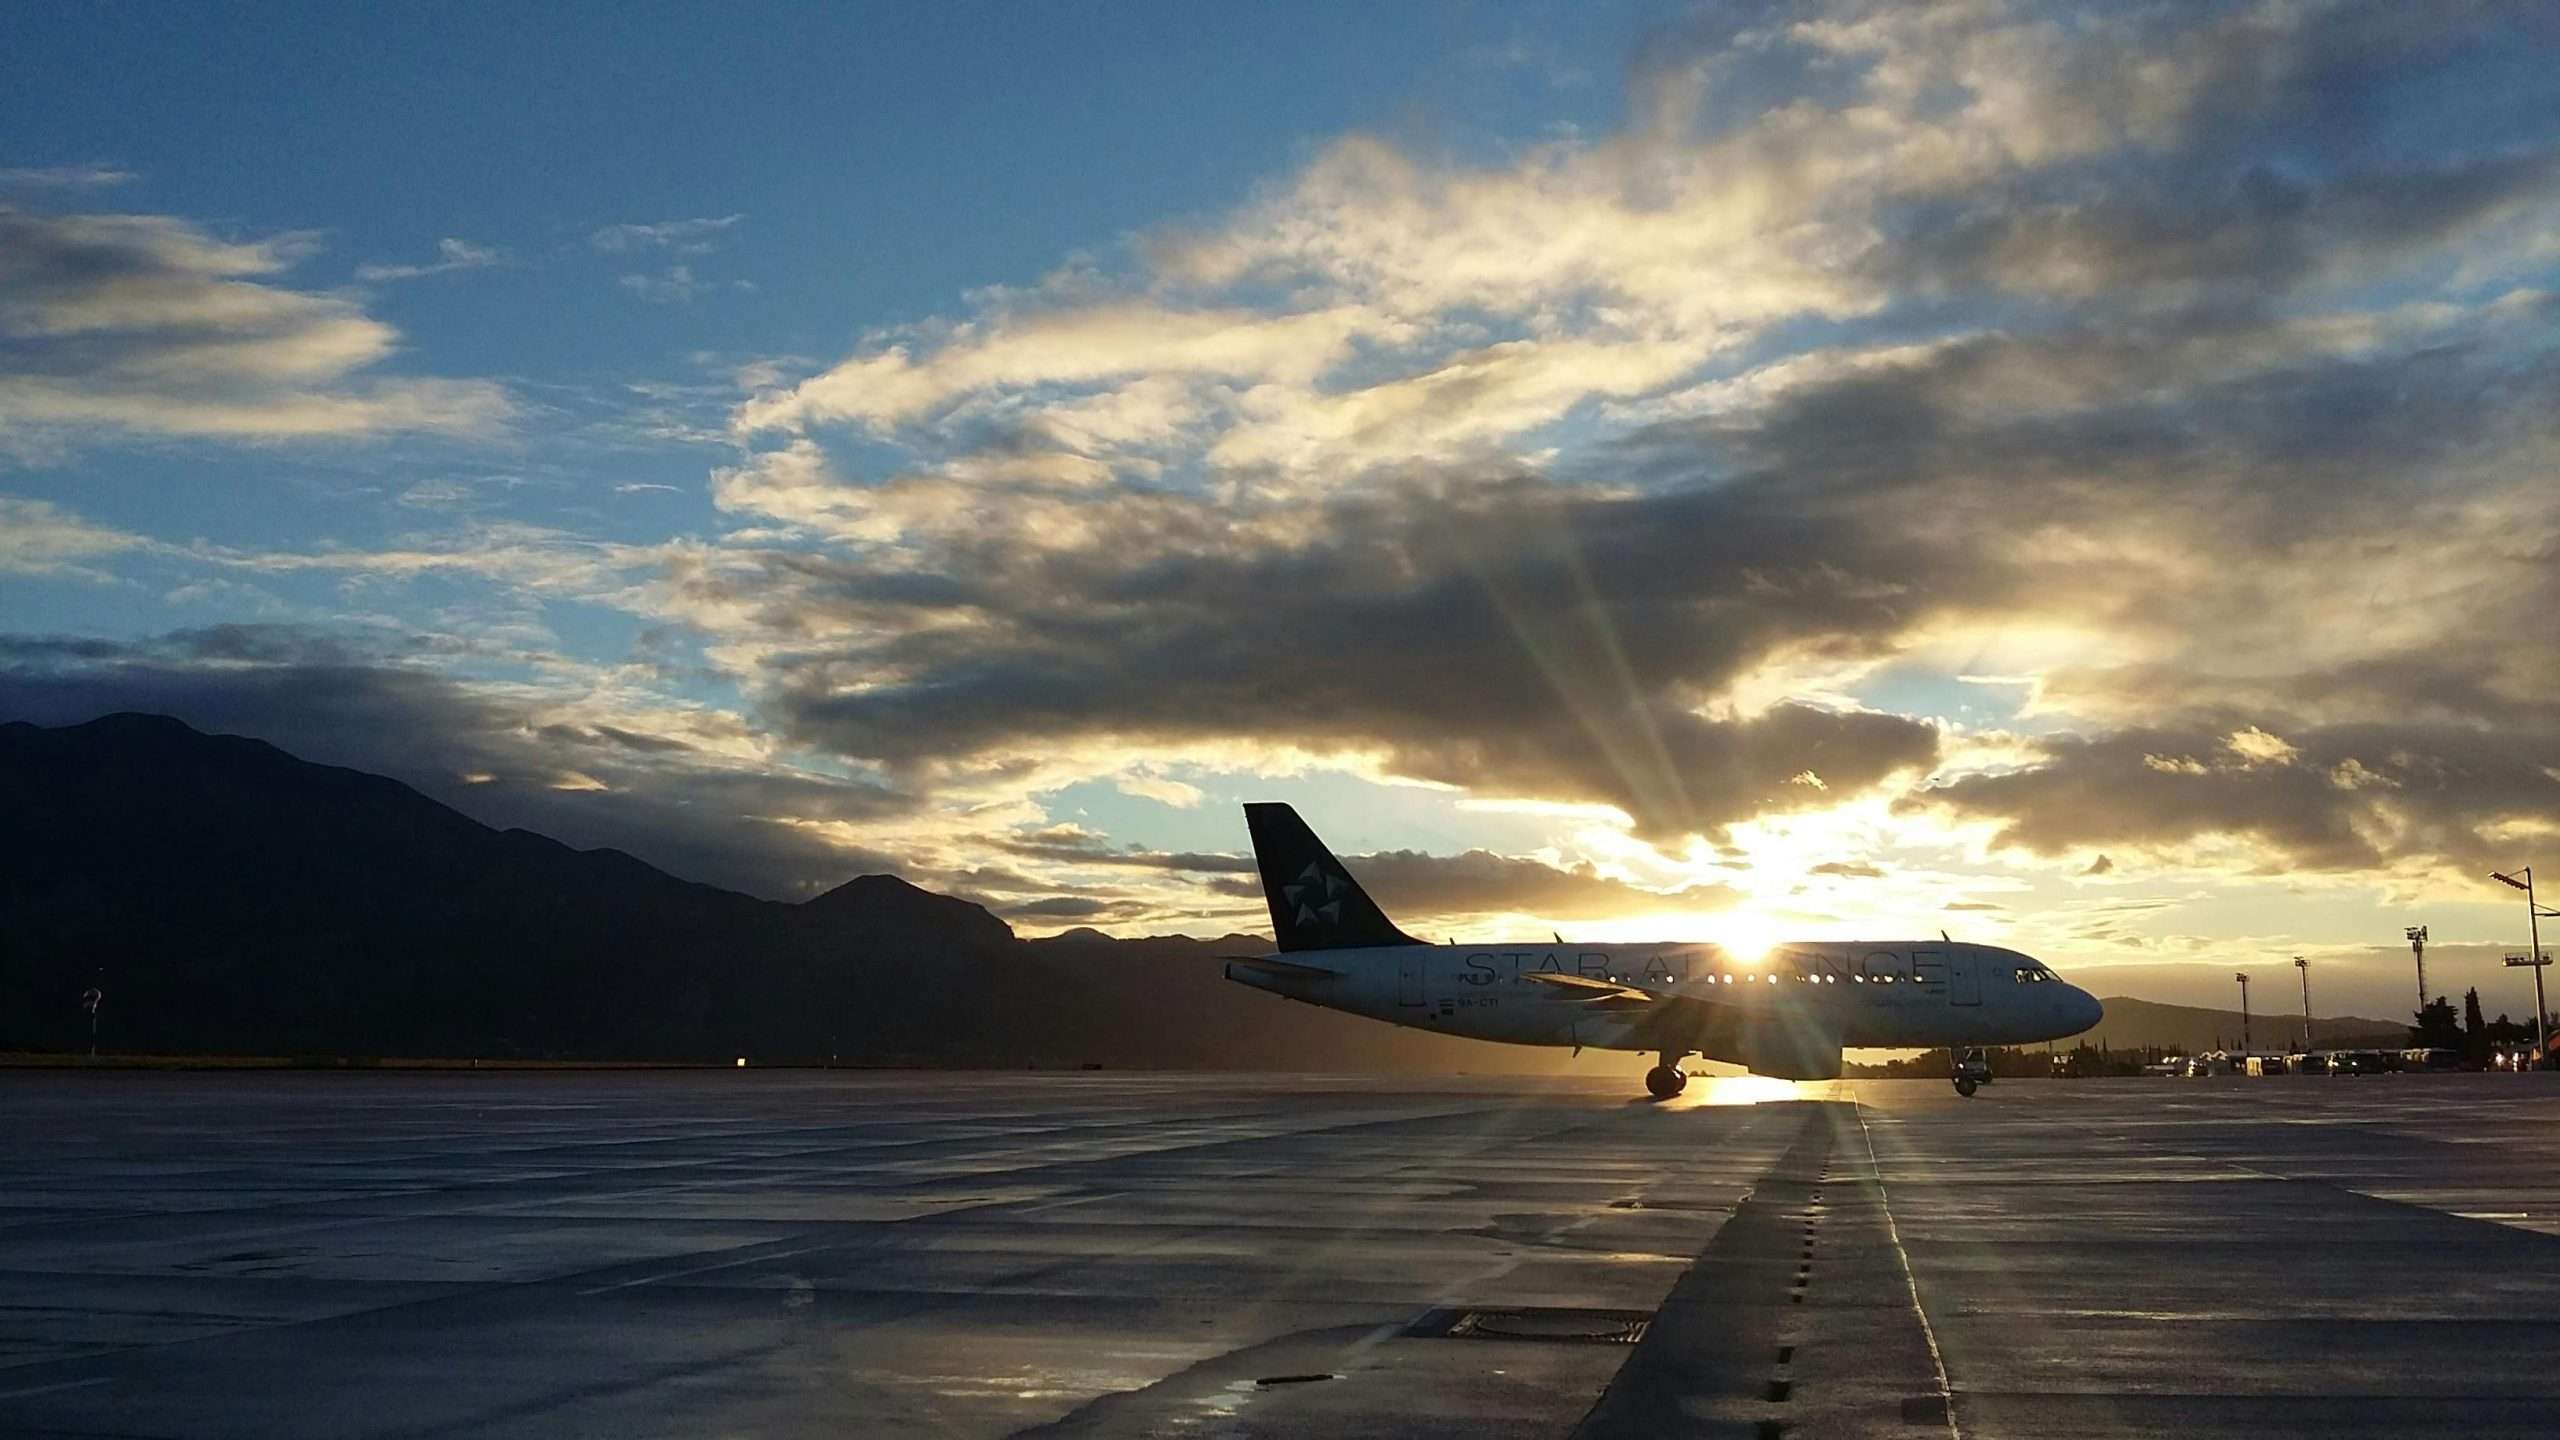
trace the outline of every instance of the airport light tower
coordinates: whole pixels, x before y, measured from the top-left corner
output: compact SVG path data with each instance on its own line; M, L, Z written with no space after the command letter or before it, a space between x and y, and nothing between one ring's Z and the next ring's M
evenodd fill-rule
M2423 926L2405 927L2404 932L2410 943L2416 963L2419 1006L2419 1011L2422 1015L2428 1002L2427 988L2424 979L2423 956L2428 937L2427 927Z
M2249 1054L2253 1048L2250 1036L2250 1013L2248 995L2249 977L2246 972L2237 972L2235 977L2239 984L2241 992L2241 1016L2243 1024L2243 1039L2242 1054Z
M2312 1019L2307 976L2308 963L2305 957L2298 955L2292 958L2294 965L2300 973L2303 1013L2303 1050L2307 1055L2312 1049Z
M2537 1041L2536 1067L2546 1062L2549 1055L2549 1040L2543 978L2543 971L2550 964L2549 957L2541 949L2538 936L2538 919L2547 916L2560 917L2560 910L2546 910L2539 906L2534 893L2531 866L2520 869L2521 879L2503 872L2492 872L2491 878L2525 893L2528 905L2529 925L2529 951L2525 957L2507 957L2506 964L2511 967L2528 967L2532 969L2535 991L2535 1026Z

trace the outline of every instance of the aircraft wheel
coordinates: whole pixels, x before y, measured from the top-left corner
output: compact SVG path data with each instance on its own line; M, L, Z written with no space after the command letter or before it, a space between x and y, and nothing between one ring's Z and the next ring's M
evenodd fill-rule
M1645 1078L1646 1089L1655 1099L1666 1100L1680 1094L1685 1087L1686 1079L1685 1073L1673 1066L1659 1065L1648 1071Z
M1976 1092L1977 1082L1971 1078L1958 1078L1953 1081L1956 1092L1961 1096L1970 1097Z

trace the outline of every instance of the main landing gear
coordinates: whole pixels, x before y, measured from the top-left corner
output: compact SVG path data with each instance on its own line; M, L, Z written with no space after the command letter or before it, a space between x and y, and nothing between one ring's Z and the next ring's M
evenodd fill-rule
M1978 1048L1951 1049L1951 1074L1954 1088L1960 1096L1971 1097L1980 1085L1986 1085L1992 1082L1992 1072L1985 1052Z
M1684 1072L1677 1067L1687 1051L1662 1051L1660 1063L1646 1073L1645 1082L1648 1091L1656 1100L1667 1100L1676 1096L1684 1090L1687 1078Z

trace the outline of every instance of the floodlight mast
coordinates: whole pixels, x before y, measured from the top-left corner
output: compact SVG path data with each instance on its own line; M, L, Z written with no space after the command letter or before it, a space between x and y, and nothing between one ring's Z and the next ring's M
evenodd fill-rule
M2243 1055L2250 1053L2253 1048L2250 1036L2250 1014L2248 996L2249 977L2246 972L2237 972L2235 976L2241 988L2241 1016L2243 1023Z
M2521 878L2502 872L2491 872L2491 878L2525 893L2528 905L2529 925L2529 952L2521 961L2511 957L2507 962L2510 967L2521 965L2532 969L2535 993L2536 1069L2549 1061L2550 1050L2543 973L2550 961L2539 945L2538 920L2548 914L2560 918L2560 911L2545 911L2539 906L2534 893L2532 867L2528 865L2520 869Z
M2292 960L2300 975L2303 1010L2303 1051L2307 1054L2313 1049L2311 1008L2308 990L2308 963L2306 958L2296 955Z
M2424 978L2423 957L2425 947L2429 937L2427 926L2405 927L2404 933L2409 941L2415 958L2419 1006L2421 1018L2428 1003L2427 989Z

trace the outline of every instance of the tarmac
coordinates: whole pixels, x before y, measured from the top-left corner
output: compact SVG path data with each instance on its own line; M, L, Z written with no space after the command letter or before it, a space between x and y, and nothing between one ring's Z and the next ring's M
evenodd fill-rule
M1940 1082L1697 1081L1672 1103L1645 1102L1632 1079L747 1072L0 1073L0 1433L12 1436L1652 1436L2524 1436L2560 1432L2560 1076L2427 1076L1998 1083L1968 1102Z

